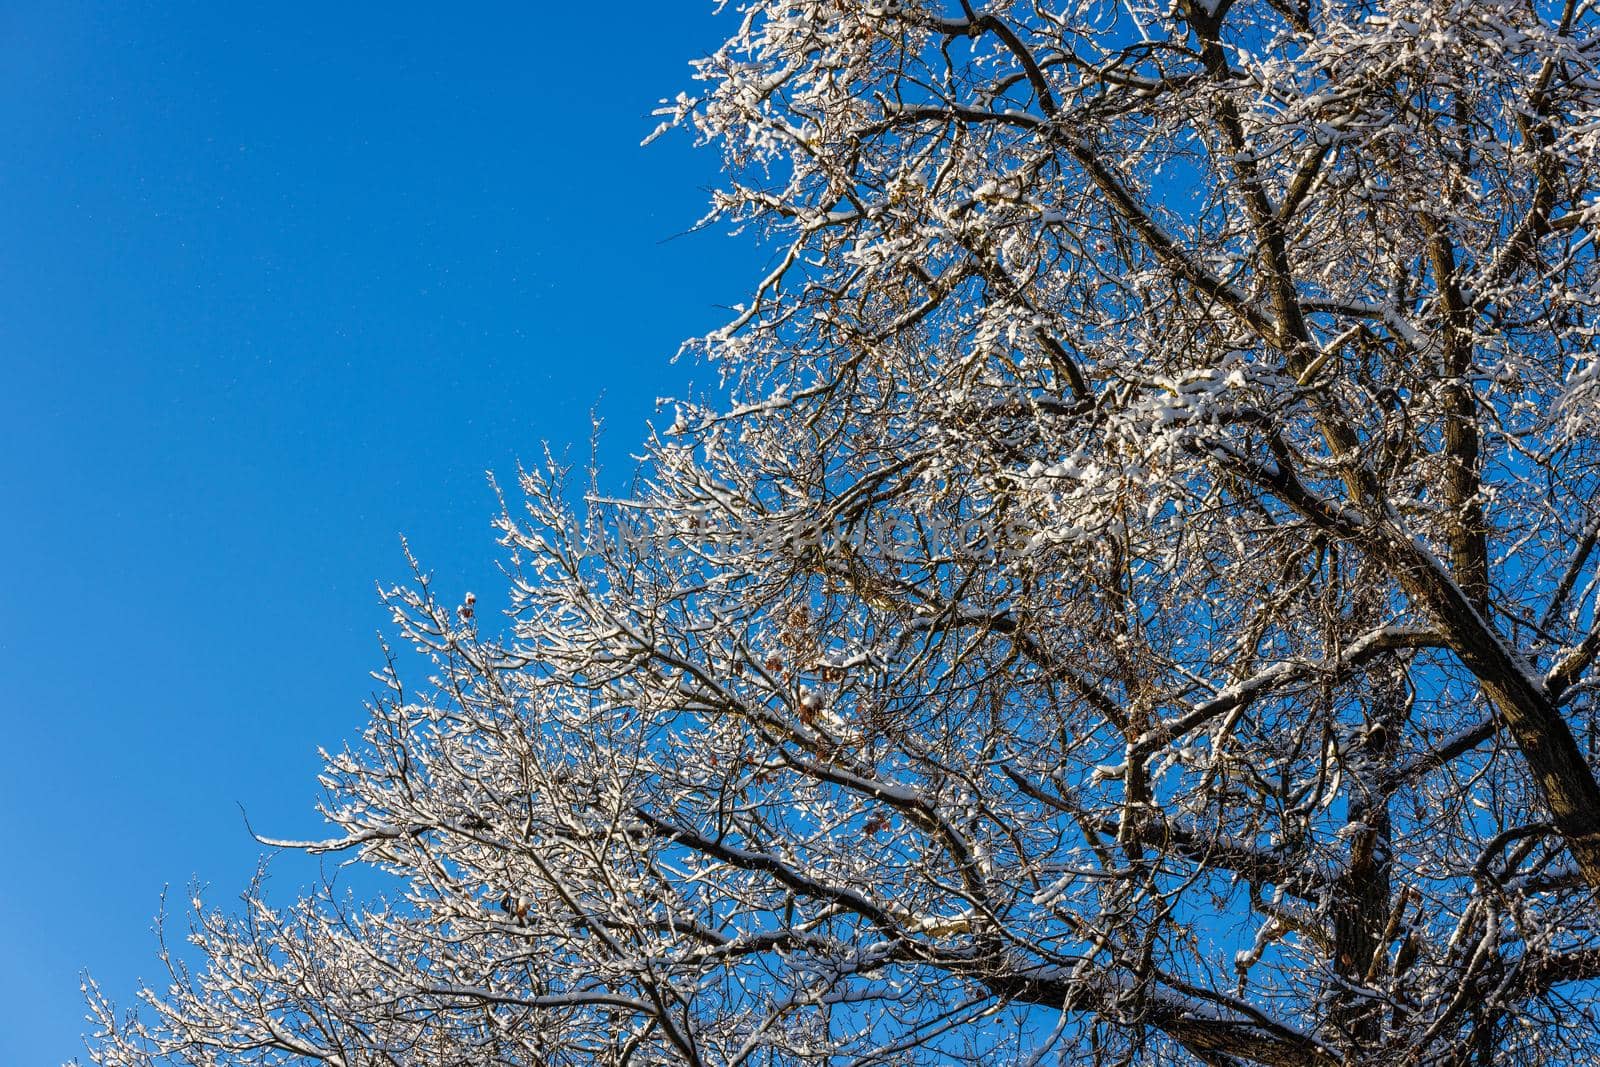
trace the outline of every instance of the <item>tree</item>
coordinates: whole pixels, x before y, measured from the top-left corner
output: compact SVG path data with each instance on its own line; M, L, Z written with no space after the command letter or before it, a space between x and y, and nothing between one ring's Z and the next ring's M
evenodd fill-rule
M662 116L723 151L729 178L714 215L778 247L776 265L730 325L695 344L724 382L652 437L633 491L608 499L553 459L524 473L499 522L514 597L506 634L489 634L424 574L388 595L398 629L432 664L425 689L408 689L392 659L363 744L328 758L326 813L339 835L298 848L347 853L400 877L397 899L352 907L321 891L280 910L252 890L241 917L196 908L191 936L204 960L126 1019L92 988L98 1064L331 1064L1136 1062L1273 1065L1575 1063L1600 1055L1600 791L1596 785L1600 403L1595 236L1600 97L1594 0L1093 0L944 5L928 0L748 0L738 32Z

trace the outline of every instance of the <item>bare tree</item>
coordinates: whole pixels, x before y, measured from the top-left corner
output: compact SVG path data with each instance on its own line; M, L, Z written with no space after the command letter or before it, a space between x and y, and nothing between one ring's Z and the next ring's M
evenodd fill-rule
M398 628L433 664L424 690L406 689L392 662L363 744L328 758L326 814L340 835L298 848L346 852L403 880L395 900L354 908L321 891L279 910L251 891L242 916L196 909L191 936L204 959L124 1019L93 989L99 1064L941 1063L1574 1064L1600 1056L1600 795L1595 775L1600 423L1595 235L1600 96L1595 0L1076 0L944 5L930 0L748 0L738 32L662 115L723 152L730 181L714 212L782 250L735 321L695 346L724 376L720 394L678 407L625 498L606 498L552 461L525 472L500 521L515 606L501 636L423 576L389 595Z

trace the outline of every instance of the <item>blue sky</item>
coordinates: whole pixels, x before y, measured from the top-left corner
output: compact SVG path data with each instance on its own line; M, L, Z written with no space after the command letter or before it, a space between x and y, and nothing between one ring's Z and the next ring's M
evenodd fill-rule
M67 0L10 0L0 13L0 500L0 726L0 1064L55 1064L81 1052L80 971L126 1002L139 976L158 978L150 925L165 884L182 900L195 879L223 904L244 887L262 850L244 833L239 803L262 833L315 836L316 750L357 734L385 620L373 585L403 579L402 532L444 589L496 592L488 468L507 476L545 440L583 455L593 406L607 419L604 455L620 478L658 394L681 394L702 370L668 362L682 337L715 326L761 266L749 245L712 233L675 238L702 214L718 161L680 136L641 150L655 100L689 86L686 62L720 40L710 4L616 3L593 9L536 5L84 3Z

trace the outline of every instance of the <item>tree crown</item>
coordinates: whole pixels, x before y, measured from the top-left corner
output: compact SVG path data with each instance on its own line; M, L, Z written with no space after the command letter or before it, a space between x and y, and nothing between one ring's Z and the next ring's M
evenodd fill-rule
M1535 0L1087 0L1060 4L749 0L736 33L661 116L724 153L728 177L713 214L781 249L735 320L692 346L723 373L723 393L678 405L674 425L652 436L632 492L609 498L552 459L524 471L498 522L513 595L506 634L482 630L473 604L439 596L426 576L388 594L398 630L431 664L419 691L391 663L364 742L327 759L329 842L403 878L402 897L353 911L318 893L280 910L253 893L242 917L197 911L192 937L206 958L128 1022L96 993L98 1063L695 1063L1172 1062L1236 1064L1571 1062L1600 1052L1583 997L1599 974L1600 792L1595 783L1596 536L1595 167L1600 134L1594 4Z

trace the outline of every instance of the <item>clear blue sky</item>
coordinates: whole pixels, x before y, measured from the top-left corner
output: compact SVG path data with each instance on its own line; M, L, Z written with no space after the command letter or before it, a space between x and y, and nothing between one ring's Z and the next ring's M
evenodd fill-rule
M0 12L0 582L0 1065L56 1064L81 1052L80 971L126 1002L138 976L159 979L150 927L162 888L200 880L222 904L243 888L261 851L242 829L237 801L263 833L316 835L316 746L335 746L359 730L385 617L372 587L403 578L402 532L445 589L496 592L486 468L508 475L546 439L584 454L593 404L607 417L607 455L622 469L658 394L680 393L704 369L667 364L681 337L717 325L761 265L749 246L712 233L671 240L702 214L718 161L680 136L641 150L654 100L689 86L686 61L720 40L708 2L592 5L228 4L9 0Z

